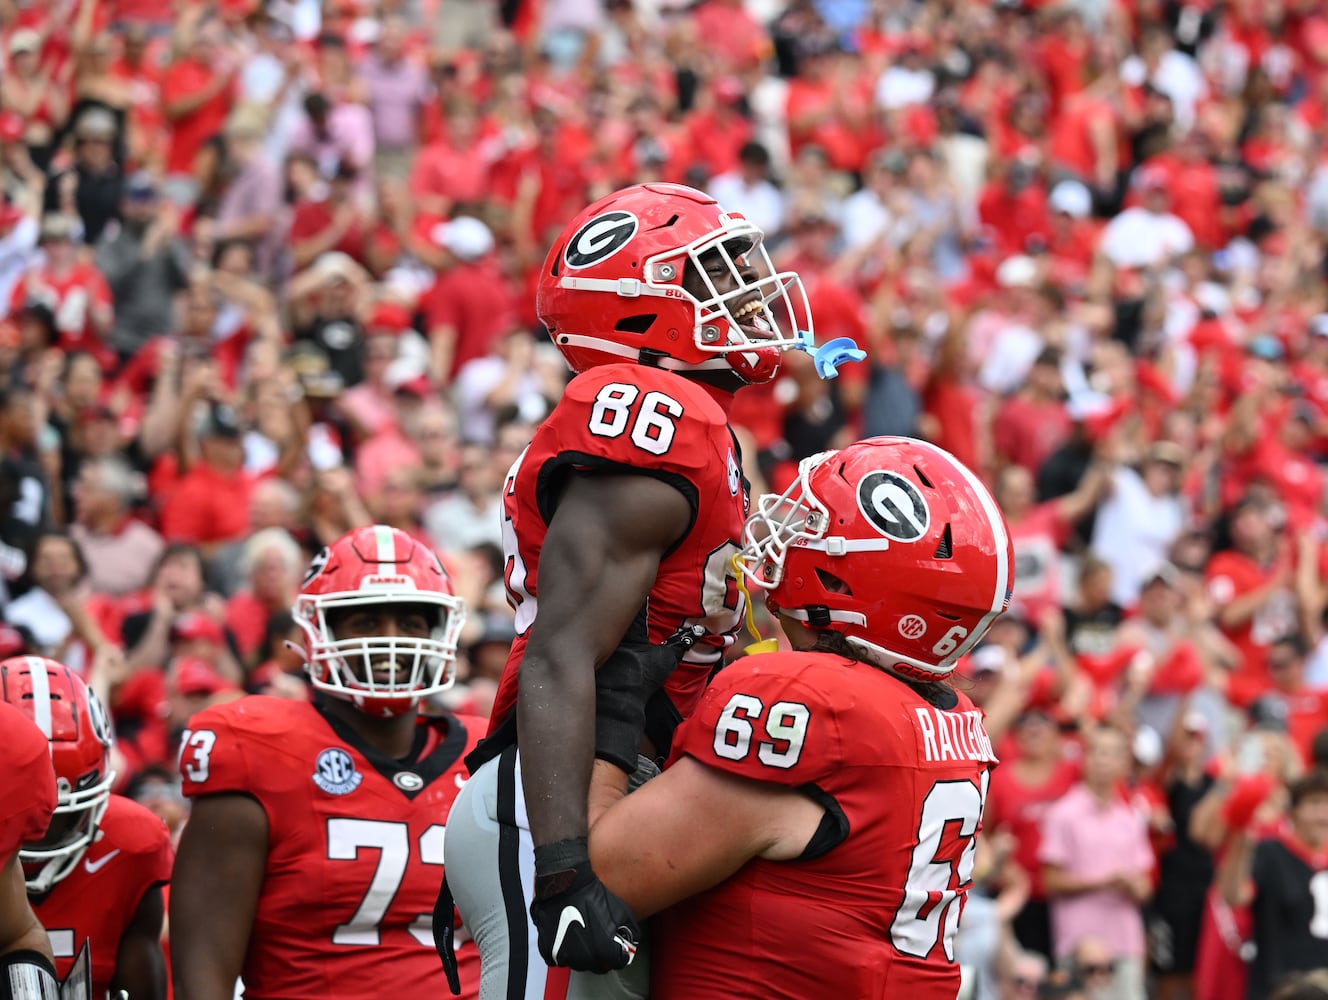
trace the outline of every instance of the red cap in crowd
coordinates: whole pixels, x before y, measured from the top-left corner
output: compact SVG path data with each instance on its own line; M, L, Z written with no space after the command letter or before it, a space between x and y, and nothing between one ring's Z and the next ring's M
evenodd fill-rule
M221 626L208 615L197 612L187 612L177 618L172 628L172 634L175 639L187 641L204 640L219 644L224 643L224 634Z
M412 327L412 316L408 308L398 303L387 301L381 301L375 305L365 326L370 333L388 333L399 335Z
M201 659L186 656L176 661L172 668L173 684L176 693L183 696L209 696L223 691L234 690L234 686L225 681L211 666Z

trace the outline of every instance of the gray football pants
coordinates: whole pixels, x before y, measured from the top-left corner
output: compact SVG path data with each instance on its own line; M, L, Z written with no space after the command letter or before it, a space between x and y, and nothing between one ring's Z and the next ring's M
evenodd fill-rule
M458 794L447 820L444 848L446 879L465 927L479 948L482 964L480 1000L646 1000L649 984L649 940L643 939L633 962L626 970L601 976L548 967L539 953L535 928L529 913L534 877L533 845L528 826L517 750L514 745L480 767Z

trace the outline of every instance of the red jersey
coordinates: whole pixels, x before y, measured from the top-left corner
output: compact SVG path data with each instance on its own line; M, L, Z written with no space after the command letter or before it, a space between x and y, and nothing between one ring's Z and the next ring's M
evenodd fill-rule
M59 347L65 351L85 350L99 356L102 346L93 321L93 313L112 309L112 295L108 284L98 269L90 264L80 263L75 265L65 275L57 275L45 268L31 269L16 283L10 297L9 307L11 314L28 305L44 305L52 311L59 338Z
M1240 706L1247 705L1270 686L1267 664L1267 652L1273 641L1296 630L1298 623L1296 604L1292 589L1288 586L1273 592L1261 608L1244 623L1222 631L1242 653L1242 663L1232 677L1228 698ZM1280 566L1280 560L1265 569L1247 556L1233 550L1215 553L1209 562L1206 573L1209 596L1219 609L1240 597L1264 587Z
M434 285L422 298L420 304L430 336L440 327L449 327L456 333L451 368L444 376L449 383L467 362L490 354L497 342L515 326L515 307L508 282L495 258L491 256L479 260L467 262L460 261L437 277Z
M268 819L268 857L242 975L247 997L320 1000L327 996L377 998L397 987L429 995L446 995L446 982L434 946L431 917L443 873L444 822L466 775L461 761L483 731L481 719L420 716L415 761L407 766L364 744L349 727L308 702L253 695L197 713L182 739L181 766L184 794L191 796L239 792L260 803ZM458 949L465 997L477 996L480 958L472 942Z
M874 667L828 654L795 652L750 656L720 673L676 734L672 760L684 754L725 773L802 790L821 802L838 821L841 840L810 859L783 863L754 859L729 880L662 913L656 920L652 1000L758 997L762 1000L804 1000L809 997L952 999L960 987L960 970L954 959L954 937L972 876L976 839L994 754L977 709L962 693L949 711L934 707L901 681Z
M0 742L0 865L7 863L23 844L40 840L46 832L57 801L54 773L51 762L49 741L30 718L7 702L0 700L0 732L5 736Z
M42 897L30 897L34 911L48 933L64 998L106 997L114 977L121 938L133 919L147 891L168 882L173 861L169 832L162 820L146 808L119 795L112 795L99 824L99 832L78 866Z
M221 131L232 107L237 89L233 80L202 104L174 121L166 159L166 173L171 174L192 174L195 157L209 138ZM163 75L161 89L165 95L173 95L194 94L212 86L220 71L185 56L172 64Z
M738 551L747 508L747 491L724 410L703 386L673 373L633 364L600 366L577 376L508 474L504 490L505 581L519 632L503 673L490 721L493 732L516 706L518 668L536 612L540 554L560 484L574 471L595 469L636 471L674 485L688 498L694 512L690 531L662 560L647 602L649 641L663 642L685 623L702 625L708 635L689 650L664 687L675 706L685 716L696 703L712 668L718 664L741 624L744 604L730 561Z
M1069 536L1071 528L1060 515L1058 502L1053 500L1036 505L1021 520L1010 522L1009 531L1015 553L1016 571L1013 604L1032 621L1037 622L1046 611L1059 605L1060 587L1060 549Z

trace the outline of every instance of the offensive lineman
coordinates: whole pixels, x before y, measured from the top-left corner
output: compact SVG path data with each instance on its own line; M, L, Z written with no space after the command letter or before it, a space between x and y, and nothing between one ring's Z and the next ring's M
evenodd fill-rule
M746 657L720 673L676 734L671 763L661 776L610 807L591 827L591 857L606 884L642 918L657 912L651 1000L803 1000L807 997L953 999L961 986L953 940L972 875L976 838L995 755L974 704L942 681L1008 604L1014 557L1003 518L985 487L949 454L931 445L902 438L875 438L803 460L798 481L782 496L766 495L749 523L742 567L750 582L763 588L795 651Z
M173 972L179 1000L231 1000L238 977L253 1000L324 1000L328 997L376 999L398 989L441 994L445 986L434 948L432 911L442 870L444 829L441 822L465 778L461 760L478 739L482 720L418 712L421 699L447 689L454 681L456 646L466 613L436 555L399 530L378 524L351 531L314 558L292 612L304 633L307 671L320 699L314 703L253 695L195 714L182 741L181 773L194 808L181 840L170 901ZM478 956L472 946L462 950L461 979L470 997L478 986Z
M448 884L483 957L482 999L643 995L644 961L621 978L571 976L555 966L602 973L625 968L635 957L641 932L627 907L602 886L587 857L587 802L594 790L636 770L642 693L670 671L677 657L661 644L679 638L682 662L646 710L646 747L664 756L677 719L688 714L741 622L744 601L732 569L747 509L747 491L727 413L736 389L773 378L783 352L807 342L782 331L771 303L785 316L810 315L799 277L774 271L758 228L695 189L665 183L626 188L591 205L566 227L545 259L537 295L537 313L577 376L508 475L504 497L505 577L519 632L502 678L487 738L467 762L473 774L449 817L449 874L438 910L451 912Z

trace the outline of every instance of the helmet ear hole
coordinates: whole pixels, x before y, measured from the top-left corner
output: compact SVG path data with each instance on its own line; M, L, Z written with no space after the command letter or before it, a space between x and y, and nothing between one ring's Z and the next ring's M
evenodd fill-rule
M826 591L847 596L852 596L852 590L846 581L820 568L816 568L815 572L821 585Z
M934 554L934 559L951 559L953 556L953 548L951 528L951 524L947 522L944 528L940 542L939 542Z
M657 314L642 314L622 318L614 326L615 331L642 335L646 334L657 318Z

